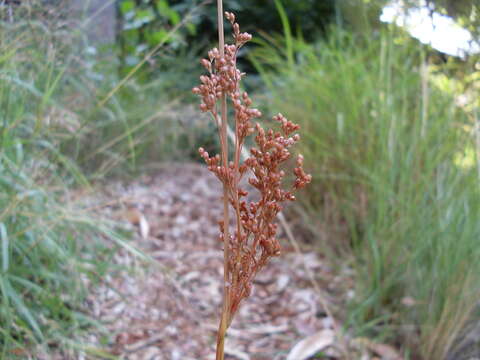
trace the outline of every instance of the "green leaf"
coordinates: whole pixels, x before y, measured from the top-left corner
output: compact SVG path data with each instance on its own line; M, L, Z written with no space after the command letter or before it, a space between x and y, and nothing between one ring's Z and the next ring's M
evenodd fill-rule
M123 15L131 11L135 8L135 4L133 0L125 0L120 3L120 9Z
M190 35L196 35L196 26L192 23L186 23L185 25Z
M168 32L166 30L162 29L161 29L159 30L158 30L149 34L149 39L148 39L150 44L155 45L164 41L167 36L168 36Z
M156 17L151 9L140 9L142 10L137 10L135 19L142 21L144 24L150 22Z
M287 13L281 1L282 0L274 0L279 16L280 16L284 32L287 54L288 63L290 67L293 67L294 60L293 51L293 43L291 29Z
M170 21L173 25L177 25L180 21L180 17L178 13L176 11L172 10L170 10L168 14Z
M158 11L161 15L166 15L168 11L170 11L171 10L169 5L167 1L165 0L158 0L155 5Z
M180 17L179 13L171 8L166 0L158 0L156 3L156 7L160 15L164 16L169 19L169 20L173 25L177 25L180 21Z
M12 288L9 281L5 278L4 284L7 295L11 300L17 311L27 322L36 335L38 339L43 339L43 334L36 320L30 311L16 291Z
M37 293L43 293L44 289L36 284L27 279L22 278L14 275L9 275L9 279L13 282L15 282L29 290L33 291Z
M6 228L4 224L5 223L0 223L0 233L2 248L2 270L3 272L7 272L9 268L9 241Z

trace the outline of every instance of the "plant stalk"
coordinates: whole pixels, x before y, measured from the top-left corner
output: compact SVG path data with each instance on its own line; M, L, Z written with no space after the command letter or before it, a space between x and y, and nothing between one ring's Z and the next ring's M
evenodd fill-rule
M217 336L216 360L224 360L224 348L225 338L229 316L229 289L228 285L229 277L229 221L228 184L224 182L223 184L224 226L224 232L223 236L224 240L224 278L222 315ZM222 163L225 170L228 170L228 150L227 127L227 100L224 93L221 98L221 141ZM222 0L217 0L217 4L219 48L220 54L223 58L224 54L224 41L223 12L223 4Z

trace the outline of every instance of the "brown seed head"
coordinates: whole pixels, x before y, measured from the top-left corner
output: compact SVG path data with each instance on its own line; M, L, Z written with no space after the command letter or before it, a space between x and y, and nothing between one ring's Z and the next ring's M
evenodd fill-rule
M208 52L208 59L204 59L200 62L209 74L200 76L201 84L191 90L201 98L200 110L210 112L216 120L220 117L217 111L219 99L224 96L230 101L233 108L236 133L236 151L233 162L224 167L218 154L211 156L203 148L199 148L199 153L212 173L225 185L228 191L228 201L235 210L236 218L236 228L230 237L228 253L228 274L229 292L232 317L243 298L250 296L252 280L256 274L268 261L271 257L279 255L281 251L280 242L276 239L277 225L273 222L282 208L281 202L295 200L294 191L303 187L312 180L311 175L305 173L303 167L304 159L300 154L296 160L296 166L293 171L295 178L292 188L288 191L282 188L282 182L286 175L281 168L291 156L289 149L300 140L300 136L294 132L300 128L280 113L273 117L282 131L264 130L259 123L254 124L253 119L263 116L259 110L251 107L252 101L247 93L241 91L240 83L244 74L237 67L237 56L239 48L252 39L249 33L242 33L233 13L225 12L225 16L233 28L234 43L225 45L223 57L216 47ZM255 133L255 147L250 149L250 156L242 163L238 162L246 137ZM248 176L248 183L259 192L259 198L256 202L249 200L247 190L240 187L239 180L244 176ZM219 239L223 241L224 222L218 222L221 233Z

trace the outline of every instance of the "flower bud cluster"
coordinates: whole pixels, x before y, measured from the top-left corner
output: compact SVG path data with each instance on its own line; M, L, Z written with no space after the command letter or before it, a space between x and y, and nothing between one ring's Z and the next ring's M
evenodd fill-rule
M232 182L232 165L227 169L220 165L221 161L219 153L214 156L210 157L209 153L201 147L198 150L200 155L204 160L208 166L208 170L215 174L218 179L223 183L230 185Z
M224 223L220 220L219 225L221 233L220 238L228 247L228 253L229 313L232 317L238 309L241 301L250 295L253 280L258 271L265 266L270 258L281 255L281 247L276 235L278 229L274 219L282 209L281 203L295 200L294 191L303 187L311 181L311 175L306 174L303 168L303 157L299 154L293 173L295 177L294 183L288 191L283 188L282 183L286 175L281 166L291 157L290 148L300 140L300 136L296 133L300 126L288 120L281 113L272 118L279 124L280 131L269 130L265 131L259 123L254 125L252 119L261 117L260 111L251 107L252 101L246 92L240 92L240 82L244 74L239 71L236 65L238 49L251 39L251 34L241 33L234 14L226 12L225 15L232 25L235 44L225 45L223 57L215 47L208 53L209 59L203 59L202 64L210 74L200 77L201 84L192 91L202 97L201 110L211 112L218 124L217 103L224 95L230 100L234 110L235 132L235 149L234 162L222 167L220 155L211 156L201 147L199 152L210 170L228 189L228 200L236 215L236 230L229 238L228 242L224 241ZM248 192L240 187L240 179L249 171L252 175L247 182L259 192L259 201L247 201ZM255 134L255 147L250 150L250 157L241 164L240 155L246 137Z
M296 178L294 185L294 189L298 189L302 188L312 181L312 177L310 174L306 174L303 168L303 164L304 160L303 156L300 153L297 158L297 163L296 161L297 166L298 167L294 168L294 173L296 177Z
M241 33L238 25L235 21L235 15L226 11L225 15L232 25L234 30L233 35L235 44L225 44L223 57L217 47L208 52L208 59L202 59L201 63L209 74L200 76L201 84L193 89L193 93L201 96L202 100L200 107L201 111L206 112L211 112L214 118L218 118L217 108L216 104L223 96L227 96L231 101L235 112L234 116L237 121L238 129L239 142L242 143L245 137L252 134L254 130L251 120L263 116L258 109L250 108L252 101L249 97L247 92L240 92L239 85L241 79L245 74L241 72L236 66L237 60L237 55L240 48L251 39L251 35L247 33Z
M249 296L252 281L257 272L267 263L269 258L279 256L281 251L281 246L276 236L277 226L274 222L277 215L282 209L281 203L295 200L294 191L301 188L311 181L311 175L306 174L303 168L303 158L300 154L297 159L297 166L294 170L295 180L293 186L288 190L282 189L282 181L286 174L280 167L292 156L288 149L300 140L299 135L292 133L299 129L298 125L286 119L281 113L273 118L281 124L281 132L276 132L270 128L267 132L257 123L255 127L255 147L250 150L250 157L243 162L253 175L247 180L251 186L257 189L260 194L260 200L248 202L240 200L240 208L241 238L236 232L232 246L230 269L240 275L232 278L232 285L233 298L231 304L233 313L237 310L241 300ZM243 259L240 263L236 261L237 257ZM246 258L250 258L250 262L246 262ZM242 189L242 194L247 193Z

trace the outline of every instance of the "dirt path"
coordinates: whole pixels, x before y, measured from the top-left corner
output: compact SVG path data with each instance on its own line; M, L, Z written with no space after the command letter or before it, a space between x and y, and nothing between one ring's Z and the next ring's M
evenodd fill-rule
M111 351L124 359L159 360L206 360L213 359L218 312L221 307L221 283L223 267L221 244L216 239L218 235L217 220L221 218L220 183L203 167L198 165L169 166L152 176L146 176L128 185L117 184L108 196L119 201L120 205L111 209L112 213L118 214L133 225L136 233L135 244L156 261L156 266L139 260L123 249L115 255L115 263L122 265L133 265L133 271L120 271L115 277L106 277L104 286L93 289L90 299L93 315L105 322L111 336ZM280 234L284 249L282 256L273 260L255 281L253 294L243 305L229 332L226 350L229 359L252 360L283 360L296 342L323 329L331 329L332 321L326 315L319 303L303 264L327 283L336 283L330 271L315 253L294 253L284 236Z

